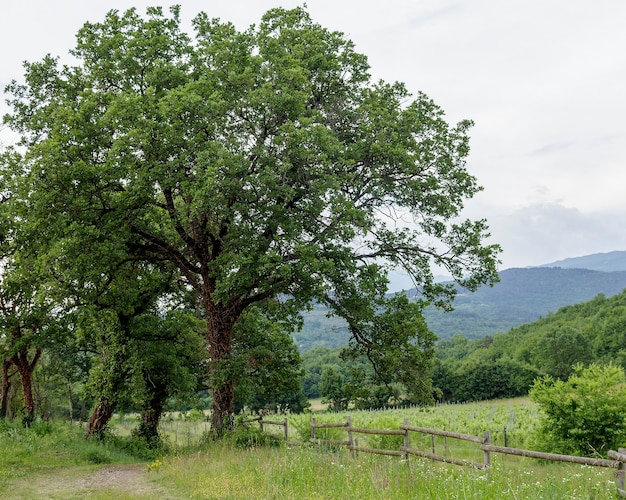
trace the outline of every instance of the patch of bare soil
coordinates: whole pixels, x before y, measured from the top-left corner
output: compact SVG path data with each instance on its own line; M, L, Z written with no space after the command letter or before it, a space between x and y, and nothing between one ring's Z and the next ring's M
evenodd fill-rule
M113 465L103 467L95 470L82 467L58 469L37 477L31 477L14 485L4 498L35 499L56 499L60 500L81 499L93 497L101 498L164 499L179 499L151 480L145 466L139 465ZM13 492L17 496L10 496Z

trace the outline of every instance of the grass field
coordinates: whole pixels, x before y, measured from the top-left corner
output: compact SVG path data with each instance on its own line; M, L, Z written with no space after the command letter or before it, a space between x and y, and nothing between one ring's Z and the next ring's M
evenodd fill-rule
M616 499L615 470L557 463L493 454L491 469L482 470L439 463L412 457L407 461L399 458L360 453L354 458L344 449L304 445L310 434L310 415L290 416L290 441L302 443L297 445L251 446L252 441L240 437L260 437L252 430L224 442L200 443L205 423L172 416L165 424L169 446L158 452L148 452L138 443L123 436L133 424L133 417L116 418L114 436L102 442L84 441L79 428L60 423L34 425L30 430L0 422L0 498L175 498L244 499L407 499L411 498L428 499ZM537 408L525 399L462 405L448 405L425 409L388 410L383 412L349 412L354 425L372 428L396 428L406 417L410 424L478 435L488 429L493 433L506 427L513 446L530 446L537 419ZM459 448L450 440L437 442L438 453L475 453L478 462L481 454L473 443L463 443ZM344 422L347 414L315 414L317 421ZM382 446L395 446L391 442L377 443Z
M540 499L615 499L615 479L611 471L588 467L533 463L522 461L511 463L496 461L490 471L433 463L418 459L407 462L395 458L362 454L355 460L345 452L326 452L308 448L240 450L229 448L214 448L207 452L167 459L156 474L160 484L174 487L188 498L226 498L239 499L256 498L279 499L411 499L504 499L517 498Z

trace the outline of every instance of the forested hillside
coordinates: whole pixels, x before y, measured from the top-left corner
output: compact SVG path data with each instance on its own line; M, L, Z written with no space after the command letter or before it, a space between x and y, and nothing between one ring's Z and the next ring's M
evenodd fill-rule
M456 335L462 335L468 338L479 338L504 332L557 311L561 307L587 301L599 294L609 297L626 290L626 271L603 272L589 269L536 267L508 269L500 272L500 282L492 287L483 287L472 294L460 289L454 304L455 310L446 314L431 307L426 309L425 314L429 328L441 339L449 339ZM294 334L296 343L301 352L320 346L335 348L346 346L349 336L346 323L336 318L327 318L328 309L317 304L312 310L304 314L305 320L303 330ZM626 252L618 252L622 258L626 259ZM621 265L621 261L614 260L613 265ZM588 256L587 262L591 262L593 256ZM598 263L603 258L596 258Z
M600 295L585 303L563 307L556 312L532 323L523 325L506 333L475 340L469 340L461 336L456 336L449 340L440 342L437 347L437 363L434 375L434 384L441 389L445 399L463 401L525 395L534 378L543 374L565 380L572 372L572 367L577 363L588 364L594 362L605 364L610 362L626 367L626 291L609 298Z
M626 368L626 291L609 298L600 295L582 304L567 306L539 320L513 329L508 332L473 340L459 335L435 345L436 358L433 375L433 386L439 391L438 396L446 401L470 401L526 395L530 386L537 377L547 375L564 380L570 376L575 364L614 363ZM305 373L302 385L306 395L311 398L326 396L347 405L349 399L358 396L359 382L370 368L362 359L357 362L340 361L339 349L332 350L326 347L319 347L303 353ZM359 402L363 405L375 405L376 401L370 397Z

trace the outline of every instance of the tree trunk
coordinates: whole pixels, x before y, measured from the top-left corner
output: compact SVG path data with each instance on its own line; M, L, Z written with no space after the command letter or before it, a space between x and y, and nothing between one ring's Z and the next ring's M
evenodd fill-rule
M160 408L151 408L143 410L141 416L141 423L140 423L137 431L137 435L145 439L147 444L148 448L155 448L159 442L160 438L159 437L158 428L162 412L162 407Z
M206 339L209 347L209 374L210 386L213 402L211 417L211 433L215 438L223 435L225 431L233 429L234 425L234 389L233 382L228 376L224 376L232 349L232 330L235 323L241 314L241 309L234 307L230 307L214 304L210 296L205 302L205 307L208 326Z
M145 373L144 378L148 394L145 401L141 416L141 422L137 432L138 436L145 438L149 448L154 448L159 442L158 426L163 412L165 403L168 396L167 389L165 382L166 378L157 376L151 378L149 373Z
M11 386L11 380L10 382L11 375L9 375L9 368L11 365L11 361L7 359L2 363L1 372L0 404L0 419L5 419L8 415L9 399L9 393Z
M85 438L96 437L102 439L103 436L109 421L114 413L116 404L108 399L102 398L97 403L90 417L85 433Z
M32 374L36 366L38 360L41 355L41 349L37 349L31 361L28 360L28 349L22 349L11 358L11 362L15 365L19 375L23 393L25 412L23 419L23 425L28 428L34 420L35 408L32 386Z
M118 319L121 329L112 337L103 337L104 344L103 351L101 355L104 367L97 385L99 393L97 397L96 404L89 419L85 434L85 438L96 437L101 439L119 401L120 393L124 390L129 373L128 356L125 350L131 335L129 329L130 317L117 312Z
M74 419L73 417L74 411L73 403L72 398L72 388L71 383L68 379L68 408L70 423L73 423Z
M83 399L81 401L81 408L80 412L79 419L80 422L84 422L86 413L86 401L87 400Z

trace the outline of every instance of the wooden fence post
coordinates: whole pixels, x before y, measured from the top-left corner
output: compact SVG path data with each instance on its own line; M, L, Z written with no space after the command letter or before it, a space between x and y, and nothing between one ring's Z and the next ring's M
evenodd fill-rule
M625 484L626 464L624 461L620 461L618 468L618 490L621 496L625 496ZM626 448L618 448L618 452L621 454L626 454Z
M485 467L489 467L490 465L490 451L486 450L484 450L484 463ZM484 436L484 444L490 445L490 433L489 431L485 431Z
M356 455L356 453L354 449L354 442L352 430L352 425L351 418L349 415L347 418L347 423L348 439L350 452L353 459Z
M284 418L284 429L285 441L288 441L288 418Z
M311 421L311 427L312 425L311 434L311 440L315 440L316 438L316 419L314 416Z
M408 429L404 429L404 440L403 444L405 449L406 450L410 449L410 442L409 433ZM409 455L408 451L406 451L405 451L404 458L404 459L408 461L409 457ZM404 420L404 424L408 426L408 420L406 417Z

